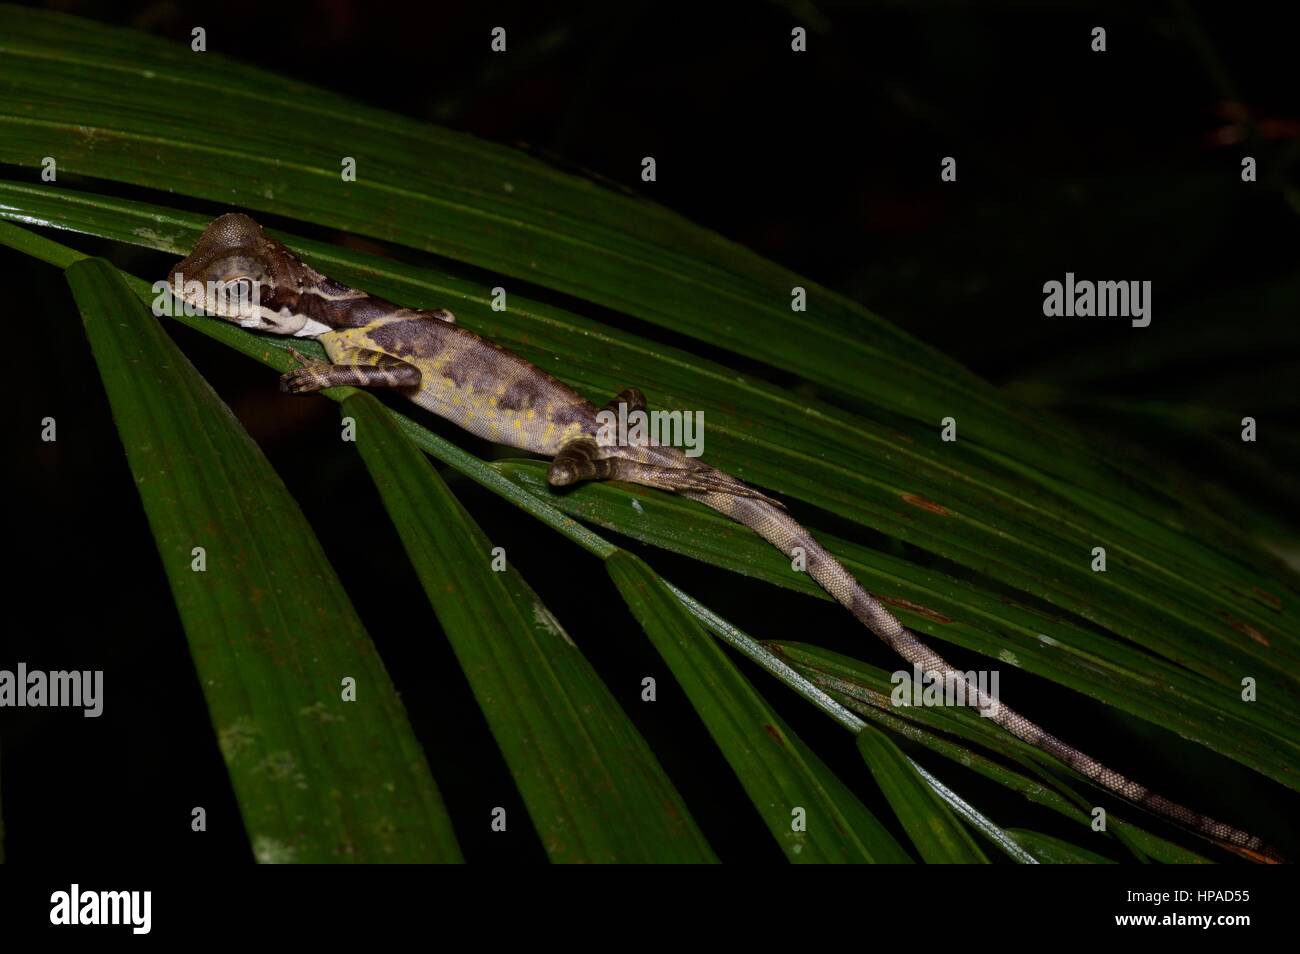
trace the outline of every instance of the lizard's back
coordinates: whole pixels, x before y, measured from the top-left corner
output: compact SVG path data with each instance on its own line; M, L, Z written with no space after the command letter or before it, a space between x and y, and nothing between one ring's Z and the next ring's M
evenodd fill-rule
M565 442L581 434L594 434L596 427L596 407L560 381L511 352L459 326L415 310L397 308L391 315L356 328L339 329L320 336L319 340L335 362L357 349L385 354L416 366L421 372L420 385L401 391L415 403L483 438L531 452L553 456Z

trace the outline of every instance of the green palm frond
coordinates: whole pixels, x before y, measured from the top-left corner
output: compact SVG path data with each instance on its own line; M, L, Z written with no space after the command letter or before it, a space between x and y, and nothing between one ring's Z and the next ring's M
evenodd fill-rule
M628 384L643 388L653 406L703 410L710 462L784 497L860 581L928 639L1033 675L1113 716L1118 727L1186 739L1209 759L1253 769L1259 789L1300 789L1300 582L1236 524L1231 500L1214 514L1177 494L1177 482L1012 399L861 306L644 200L616 193L500 146L360 105L254 68L71 17L0 7L0 245L66 271L174 597L251 843L259 860L455 860L461 853L435 780L456 768L427 762L372 641L298 505L230 410L147 312L156 275L130 275L48 237L52 231L175 255L187 253L210 217L186 209L197 201L269 214L288 227L270 230L324 273L411 307L450 307L465 326L507 346L601 404ZM659 549L819 601L828 596L748 531L691 502L643 489L593 484L556 495L537 461L483 461L369 394L327 391L357 431L336 453L359 453L429 604L407 607L406 639L447 638L551 860L715 860L709 837L641 731L544 601L514 567L492 568L490 539L424 454L528 514L543 541L601 561L628 610L617 638L650 640L779 848L793 861L986 861L990 845L1019 861L1198 860L1211 849L1120 804L1106 833L1093 833L1081 778L966 711L889 708L889 673L828 648L829 634L753 638L709 608L711 594L667 580L650 565ZM862 760L815 752L782 714L791 691L857 735ZM175 320L278 372L294 366L283 342L212 320L175 315ZM302 236L296 227L335 229L402 249L401 259ZM1044 814L1018 815L1032 803L1067 823L1072 842L1042 830ZM972 778L1001 797L987 810L960 790ZM57 159L58 181L35 182L45 156ZM796 392L773 383L777 370L809 382ZM356 680L358 702L339 703L343 679ZM209 554L206 573L190 570L194 546ZM941 441L940 421L955 418L959 440ZM1242 702L1242 678L1255 680L1258 702ZM1104 758L1104 738L1071 740ZM806 290L808 311L791 311L793 289ZM1094 547L1106 549L1106 573L1091 568ZM845 616L869 658L878 648ZM508 289L506 310L493 308L495 285Z

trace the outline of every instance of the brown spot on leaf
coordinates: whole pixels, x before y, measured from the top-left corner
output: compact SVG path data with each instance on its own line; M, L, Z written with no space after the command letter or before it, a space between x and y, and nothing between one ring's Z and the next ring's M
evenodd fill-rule
M931 512L943 516L950 515L950 511L941 505L929 500L922 496L908 493L904 493L899 496L905 503Z
M883 603L904 609L943 625L952 623L953 619L920 604L901 598L892 598L878 595L877 598Z
M778 729L773 725L765 723L763 726L764 730L780 745L784 747L785 743Z
M1236 630L1246 635L1253 640L1265 646L1271 645L1268 639L1260 631L1244 621L1238 620L1224 613L1223 618Z

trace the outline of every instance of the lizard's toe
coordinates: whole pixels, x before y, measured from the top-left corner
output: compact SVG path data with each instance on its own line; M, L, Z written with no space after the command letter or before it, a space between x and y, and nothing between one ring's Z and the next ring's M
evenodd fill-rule
M308 392L317 389L315 375L311 368L299 368L282 375L279 380L280 389L282 393L296 394Z

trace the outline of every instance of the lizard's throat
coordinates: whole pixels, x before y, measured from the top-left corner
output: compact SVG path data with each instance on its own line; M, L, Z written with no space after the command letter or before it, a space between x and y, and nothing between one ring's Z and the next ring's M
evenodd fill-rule
M275 310L262 306L259 317L263 323L261 327L265 330L281 335L308 338L314 338L332 330L329 326L300 312L295 312L286 307Z

